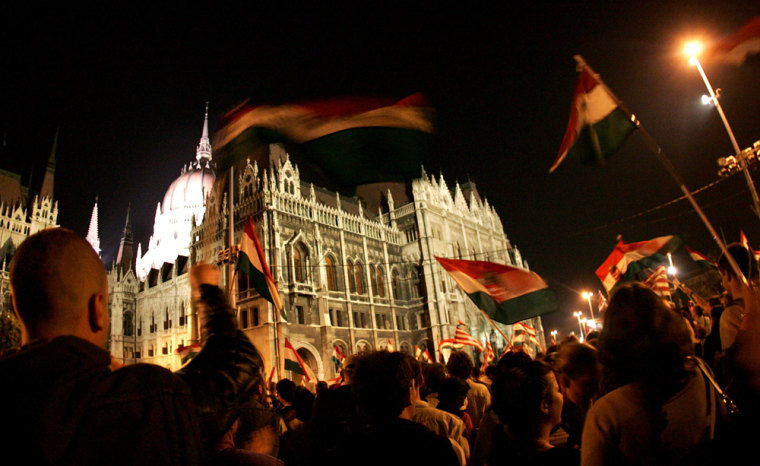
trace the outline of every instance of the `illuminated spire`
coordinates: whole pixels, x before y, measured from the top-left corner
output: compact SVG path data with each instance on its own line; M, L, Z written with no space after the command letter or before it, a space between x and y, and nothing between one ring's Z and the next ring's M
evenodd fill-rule
M101 251L100 244L98 232L98 197L96 196L94 205L91 216L90 222L86 239L91 245L100 258Z
M196 155L196 159L199 164L205 161L206 163L212 159L212 151L210 142L208 134L208 102L206 102L206 108L203 129L202 136L198 145Z

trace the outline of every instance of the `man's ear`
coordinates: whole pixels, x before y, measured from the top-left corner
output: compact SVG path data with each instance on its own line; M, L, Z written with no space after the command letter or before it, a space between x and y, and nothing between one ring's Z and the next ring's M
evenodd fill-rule
M540 406L540 410L543 414L548 415L550 410L550 401L548 400L542 400Z
M105 301L105 296L101 293L95 293L90 298L88 302L88 319L90 328L93 333L97 333L100 331L107 330L108 320L108 309L107 304Z
M558 380L560 387L561 388L565 388L569 387L571 381L570 377L566 374L562 373L559 377Z

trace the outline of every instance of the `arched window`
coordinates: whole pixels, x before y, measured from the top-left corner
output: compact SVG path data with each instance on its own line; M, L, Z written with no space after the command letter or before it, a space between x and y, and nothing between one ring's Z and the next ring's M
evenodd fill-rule
M392 269L392 286L393 298L397 300L402 299L402 297L400 293L401 291L400 275L397 269Z
M325 257L325 267L327 286L328 290L333 291L337 291L337 280L334 259L329 255Z
M123 315L123 336L133 336L134 334L133 313L130 311L125 311Z
M385 297L384 280L384 275L382 267L378 266L376 270L376 294L380 297Z
M363 278L363 268L361 263L357 262L355 265L355 274L356 292L359 294L365 294L365 288Z
M347 266L349 282L349 288L350 292L356 292L356 284L354 272L353 270L354 266L352 261L348 259Z
M301 252L299 247L293 247L293 257L294 277L295 281L301 283L305 282L305 274L304 259Z
M368 291L371 291L372 295L377 295L377 288L375 280L376 269L374 265L372 264L368 264L369 270L369 278L370 276Z

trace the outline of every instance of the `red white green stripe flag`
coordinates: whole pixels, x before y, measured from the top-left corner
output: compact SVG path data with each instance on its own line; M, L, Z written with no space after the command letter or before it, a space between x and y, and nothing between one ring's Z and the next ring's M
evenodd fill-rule
M181 360L181 364L183 365L185 364L201 352L201 346L198 342L188 346L184 346L180 345L177 349L176 352L179 356Z
M307 381L311 381L311 378L307 369L303 361L287 338L285 338L284 365L284 369L301 375L305 377Z
M756 16L743 25L737 32L723 39L706 50L705 56L705 60L710 60L738 65L742 65L748 55L760 53L760 16Z
M602 164L605 159L615 153L627 137L636 127L635 121L622 110L616 100L590 71L584 67L581 71L575 91L568 125L558 154L549 171L551 173L567 158L582 162L589 162L596 161Z
M415 94L398 101L384 98L356 97L335 98L279 105L242 106L228 113L215 139L214 150L219 172L254 153L258 148L270 143L283 142L288 150L307 159L320 168L330 179L343 186L349 186L382 181L406 181L418 176L428 150L432 131L432 109L421 94Z
M278 311L282 310L283 306L272 276L267 265L264 254L257 237L251 218L248 216L241 239L237 268L248 275L255 290L265 299L271 302Z
M714 261L709 258L703 254L699 252L688 247L684 248L686 249L692 259L702 268L716 270L717 266Z
M438 261L460 287L480 309L487 313L490 318L504 324L511 324L554 311L557 307L556 298L542 278L533 272L492 262L448 259L436 257Z
M609 294L615 285L621 282L640 280L644 278L638 275L645 273L647 269L652 269L664 263L667 259L666 253L675 251L682 244L679 237L672 235L655 238L651 240L627 244L620 240L603 264L596 270L596 274Z

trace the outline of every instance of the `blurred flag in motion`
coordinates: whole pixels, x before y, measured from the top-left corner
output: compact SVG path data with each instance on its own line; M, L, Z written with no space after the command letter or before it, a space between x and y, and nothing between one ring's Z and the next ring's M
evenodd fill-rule
M271 143L282 142L289 151L308 160L317 166L333 181L342 186L355 186L367 183L389 181L407 181L418 176L427 153L433 128L431 107L420 93L398 101L382 98L357 97L335 98L279 105L240 106L227 114L215 138L214 151L219 173L255 152L257 148Z

